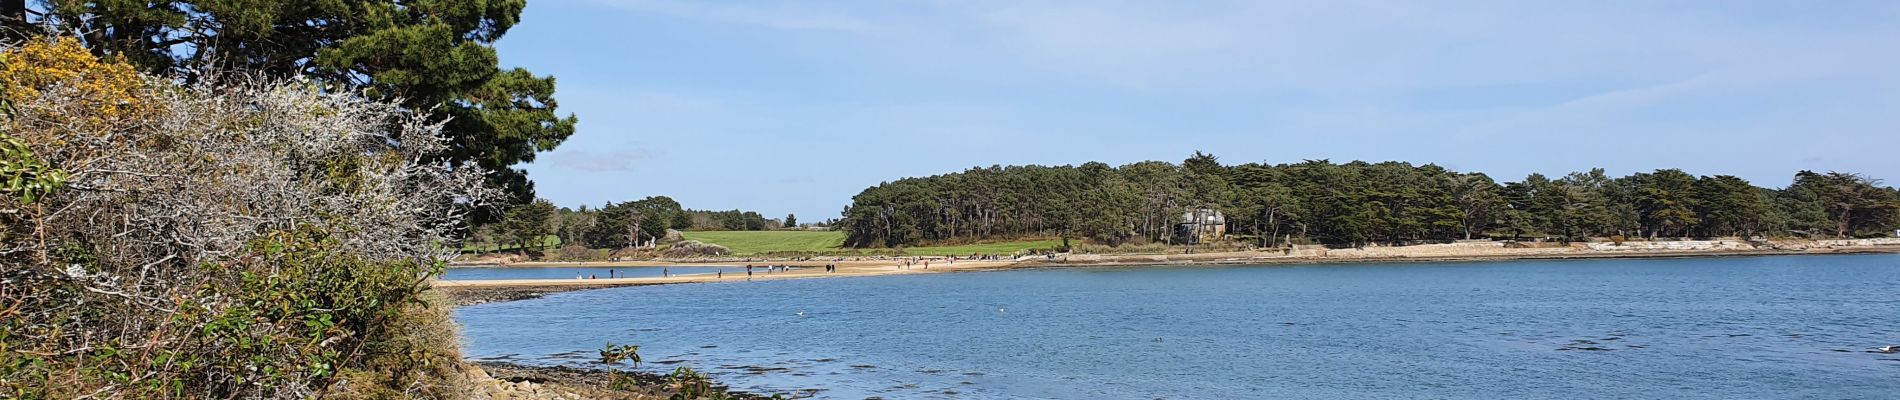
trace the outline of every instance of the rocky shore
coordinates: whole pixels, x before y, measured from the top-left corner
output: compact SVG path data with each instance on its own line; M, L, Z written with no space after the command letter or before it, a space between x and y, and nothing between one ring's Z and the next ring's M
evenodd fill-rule
M633 384L626 387L612 387L608 370L566 367L548 367L528 366L498 362L475 362L472 369L472 379L490 400L576 400L580 399L637 400L668 399L676 393L666 376L649 372L633 371L621 371L622 375L632 380ZM732 400L764 400L772 397L730 390L725 386L713 383L713 392Z
M453 286L437 285L432 289L440 292L448 298L452 305L456 307L479 304L535 299L551 293L588 289L599 289L616 287L652 285L657 283L621 283L583 286L565 285L521 286Z

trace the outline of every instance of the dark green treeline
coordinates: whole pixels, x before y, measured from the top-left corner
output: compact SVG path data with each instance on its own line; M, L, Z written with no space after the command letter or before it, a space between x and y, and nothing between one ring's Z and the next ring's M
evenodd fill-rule
M848 233L847 246L878 247L1030 236L1081 238L1108 245L1165 241L1192 210L1219 210L1229 233L1262 246L1280 246L1287 240L1335 245L1396 244L1493 237L1576 240L1590 237L1663 238L1737 236L1806 237L1856 237L1885 235L1900 227L1900 191L1855 173L1799 171L1789 188L1766 189L1730 175L1696 176L1673 168L1612 178L1599 169L1552 178L1536 173L1515 182L1501 183L1482 173L1461 173L1430 164L1308 161L1298 163L1222 165L1215 156L1198 153L1179 164L1151 161L1113 167L1096 161L1077 166L996 166L922 178L907 178L869 188L854 197L839 226Z
M669 230L728 231L755 231L781 228L781 221L766 218L757 212L737 210L711 211L688 209L672 198L664 196L652 196L637 201L612 202L597 208L582 206L577 209L557 208L543 199L510 212L498 227L517 242L530 243L547 235L555 235L563 244L578 244L592 248L619 249L664 238Z

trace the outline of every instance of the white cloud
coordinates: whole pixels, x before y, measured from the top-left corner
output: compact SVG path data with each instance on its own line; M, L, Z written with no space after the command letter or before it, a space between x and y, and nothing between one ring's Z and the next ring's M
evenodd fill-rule
M815 8L799 3L759 4L743 5L719 2L664 0L589 0L597 4L641 12L654 13L680 18L710 22L748 25L787 30L809 30L865 33L880 30L877 26L865 20L842 14L832 14L810 11Z
M639 149L605 152L594 152L583 150L568 150L564 147L543 157L551 161L552 166L586 172L621 172L632 171L639 162L653 159L651 152L644 149Z
M1173 1L920 0L695 2L667 0L584 0L600 11L686 21L655 28L707 50L656 63L628 63L630 71L586 87L563 79L563 106L580 112L584 133L562 148L611 149L636 136L668 152L644 172L724 170L695 164L697 155L726 161L764 154L850 154L850 163L825 157L728 172L727 179L791 180L817 175L828 196L807 196L823 206L876 179L945 172L982 164L1176 159L1191 149L1216 149L1226 160L1387 159L1454 164L1512 179L1532 170L1554 174L1600 166L1627 171L1681 166L1699 173L1746 173L1779 181L1800 158L1823 153L1830 167L1896 175L1884 152L1900 144L1890 127L1900 124L1900 96L1900 3L1644 2L1545 2L1510 0L1274 2L1245 0ZM624 168L590 153L565 168ZM654 182L657 192L696 190L688 183ZM1707 154L1682 154L1679 147L1714 142ZM704 75L676 65L703 65Z

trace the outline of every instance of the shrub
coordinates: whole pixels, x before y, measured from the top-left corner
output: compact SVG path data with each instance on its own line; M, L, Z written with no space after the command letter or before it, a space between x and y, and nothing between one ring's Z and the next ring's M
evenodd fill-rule
M1169 252L1169 246L1159 243L1133 244L1123 244L1119 246L1110 246L1088 243L1078 243L1073 246L1072 251L1076 253L1087 254L1160 254Z
M704 257L709 256L722 256L730 254L730 250L726 247L714 244L708 244L692 240L685 240L670 246L660 253L663 257L676 258Z
M6 103L0 130L18 140L0 140L0 172L55 183L41 186L6 184L0 196L0 350L0 398L197 398L458 397L449 387L457 361L445 322L424 296L425 280L458 250L447 247L469 210L499 196L485 186L481 169L438 161L449 150L438 125L393 105L325 91L300 83L239 79L182 85L137 74L121 63L93 58L70 41L38 41L0 52L0 92Z
M558 260L563 261L589 261L602 259L604 252L590 249L578 244L571 244L562 247L558 253Z

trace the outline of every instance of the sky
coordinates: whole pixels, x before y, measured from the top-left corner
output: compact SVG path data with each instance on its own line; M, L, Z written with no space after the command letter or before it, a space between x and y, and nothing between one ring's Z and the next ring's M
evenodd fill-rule
M559 110L579 115L576 134L526 166L541 196L568 208L665 194L694 209L746 209L775 218L795 212L802 222L836 218L854 195L881 182L993 165L1182 160L1198 150L1215 154L1224 163L1286 163L1312 159L1426 162L1515 182L1533 171L1554 175L1600 167L1615 175L1677 167L1698 175L1736 175L1768 188L1785 186L1798 170L1856 172L1900 182L1900 1L1327 1L823 1L535 0L497 46L503 64L556 76Z

